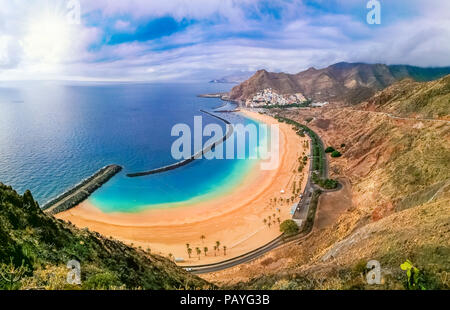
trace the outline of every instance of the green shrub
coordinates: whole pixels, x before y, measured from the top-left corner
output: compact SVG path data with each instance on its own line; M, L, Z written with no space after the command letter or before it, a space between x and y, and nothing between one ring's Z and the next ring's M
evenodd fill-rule
M331 153L331 157L335 158L340 157L343 155L338 151L334 151Z
M327 153L331 153L335 151L336 150L332 147L330 146L326 148L325 151Z
M280 224L280 231L284 233L287 236L291 236L297 234L299 230L298 226L294 221L289 219L290 220L285 220L284 222Z
M121 286L122 284L120 280L115 274L109 272L105 272L103 273L97 274L90 277L83 283L83 289L90 290L106 290Z

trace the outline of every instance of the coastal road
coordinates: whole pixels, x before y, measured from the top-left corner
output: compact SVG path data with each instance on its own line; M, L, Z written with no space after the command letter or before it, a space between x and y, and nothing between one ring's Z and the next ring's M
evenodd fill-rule
M188 266L181 267L189 271L194 274L202 274L220 271L226 269L230 268L243 263L249 262L253 260L258 258L264 254L286 243L281 236L275 239L269 243L257 249L243 255L224 261L217 263L205 265L195 266L190 267Z

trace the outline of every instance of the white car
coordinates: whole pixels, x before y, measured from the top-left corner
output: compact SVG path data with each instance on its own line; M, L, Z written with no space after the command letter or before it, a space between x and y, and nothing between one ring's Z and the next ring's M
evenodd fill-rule
M192 271L192 268L184 268L185 271L190 272Z

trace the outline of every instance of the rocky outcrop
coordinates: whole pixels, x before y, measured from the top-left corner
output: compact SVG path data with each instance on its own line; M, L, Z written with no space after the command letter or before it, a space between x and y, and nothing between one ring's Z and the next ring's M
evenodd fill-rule
M56 214L70 209L74 207L86 199L94 192L104 184L111 178L115 175L122 170L122 167L117 165L110 165L100 169L100 170L88 178L84 180L77 185L72 188L44 205L42 209L49 214Z

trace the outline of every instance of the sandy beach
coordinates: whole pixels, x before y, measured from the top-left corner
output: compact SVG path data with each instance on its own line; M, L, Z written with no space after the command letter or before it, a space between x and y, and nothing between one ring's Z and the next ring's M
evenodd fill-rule
M297 197L294 202L288 201L293 195L293 183L305 188L308 163L302 172L297 172L299 164L298 158L309 153L304 144L308 137L300 138L288 124L280 124L280 163L278 169L264 171L258 165L245 177L232 193L199 203L181 203L171 208L146 211L136 214L112 213L103 213L87 200L74 208L56 215L56 217L71 222L81 228L87 227L106 236L111 236L124 242L150 250L153 253L185 259L180 265L188 265L212 263L238 256L261 246L280 235L278 220L282 222L291 217L290 211L293 204L299 202ZM239 113L268 124L278 123L274 118L245 110ZM220 241L220 251L214 251L215 242ZM188 256L186 243L193 250L190 259ZM197 246L202 252L199 258L196 252ZM209 248L206 257L204 251L205 247ZM263 220L269 221L270 216L271 227ZM226 254L222 247L226 245Z

